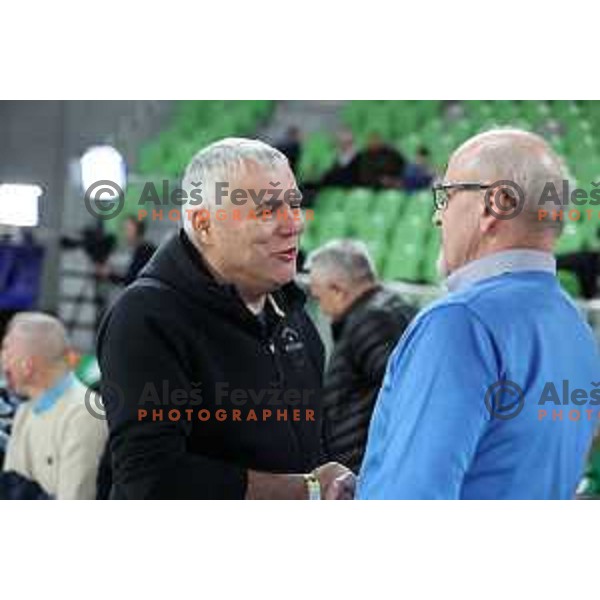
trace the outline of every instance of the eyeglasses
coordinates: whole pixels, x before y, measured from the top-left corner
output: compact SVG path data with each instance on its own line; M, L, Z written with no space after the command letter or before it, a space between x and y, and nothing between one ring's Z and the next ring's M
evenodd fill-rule
M441 182L433 185L432 188L434 206L436 211L441 211L445 209L452 194L448 193L452 190L482 190L491 188L491 185L480 182L449 182L445 183Z

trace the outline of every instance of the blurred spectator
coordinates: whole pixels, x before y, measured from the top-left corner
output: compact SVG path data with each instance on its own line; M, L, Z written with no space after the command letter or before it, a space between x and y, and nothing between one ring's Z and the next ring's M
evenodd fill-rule
M153 244L145 240L146 223L142 220L138 220L134 215L130 215L125 218L124 225L125 238L128 245L132 250L132 256L126 272L122 274L113 271L107 263L101 264L97 266L97 273L98 277L109 280L114 283L128 285L134 281L138 274L155 252L156 248Z
M350 187L358 184L357 152L351 131L342 131L338 136L338 152L335 164L331 168L322 178L320 185L325 186Z
M376 188L385 187L385 177L396 177L399 173L403 173L406 165L406 159L398 150L384 143L379 134L371 134L368 141L366 149L359 153L356 158L357 162L358 184L362 186Z
M16 399L12 397L4 387L4 383L2 383L2 387L0 387L0 470L2 467L13 419L17 404Z
M403 186L406 191L411 192L431 187L434 177L434 171L430 163L430 155L429 151L426 147L422 146L418 148L414 162L409 163L406 167L403 174Z
M336 240L327 244L309 256L310 284L312 294L318 302L323 313L332 319L332 331L335 345L324 380L322 437L326 460L338 461L355 471L360 467L366 443L369 424L377 392L381 384L389 355L413 316L413 310L398 296L380 284L366 246L361 242L349 240Z
M8 443L2 477L2 494L9 497L38 496L35 490L39 486L43 494L59 499L94 499L96 495L96 479L99 460L106 444L107 430L105 422L92 415L86 406L87 389L70 370L68 341L64 327L56 318L42 313L19 313L11 321L2 345L2 365L10 391L29 399L18 407Z
M582 249L584 250L557 256L557 269L569 271L576 276L579 283L581 296L585 299L591 299L597 297L598 293L598 281L600 273L600 253L589 249Z
M296 171L302 148L301 139L301 133L299 128L295 126L291 126L286 131L284 137L275 145L287 158L290 164L292 171Z
M403 189L409 192L412 192L431 187L434 177L434 171L429 162L430 153L426 147L422 146L418 148L414 162L408 163L405 167L403 172L394 176L386 176L382 178L382 182L386 187Z
M591 299L597 297L598 293L598 286L600 275L600 252L593 249L589 243L586 243L578 252L568 253L557 256L557 269L569 271L576 276L579 283L581 296L586 299ZM600 227L596 231L596 237L600 239Z

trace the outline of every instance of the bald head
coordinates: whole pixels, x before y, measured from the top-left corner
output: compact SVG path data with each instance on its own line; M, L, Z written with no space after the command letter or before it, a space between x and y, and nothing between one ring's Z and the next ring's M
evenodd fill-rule
M550 185L563 206L567 204L569 198L563 198L563 182L569 176L561 160L543 138L533 133L515 129L493 129L470 138L452 154L444 177L447 191L445 207L437 213L437 223L442 227L442 251L439 263L441 274L445 276L471 261L491 253L518 248L526 248L551 253L562 227L562 220L552 218L555 211L540 211L540 200L545 197Z
M494 149L498 152L500 156L508 151L514 151L520 148L525 149L530 153L540 156L544 154L554 154L548 143L540 136L534 133L524 130L509 128L499 128L485 131L478 134L470 138L460 146L456 150L453 154L451 160L455 160L459 158L466 158L482 151L490 151Z
M561 221L551 220L550 215L541 221L538 217L539 201L543 194L544 188L549 184L553 185L562 204L568 203L568 198L562 198L563 180L569 179L569 174L562 160L553 150L546 140L537 134L517 129L494 129L479 134L469 139L454 152L449 163L449 170L469 171L479 181L490 183L503 180L514 182L523 192L523 204L522 218L535 228L550 228L560 232L562 225Z
M22 350L31 356L35 356L50 364L65 360L69 347L66 330L60 321L54 317L43 313L30 312L17 314L9 324L8 333L19 339Z
M2 366L9 384L17 392L26 395L41 391L61 374L69 369L68 361L69 343L65 329L61 322L53 316L42 313L32 312L18 313L10 322L4 339L2 343Z

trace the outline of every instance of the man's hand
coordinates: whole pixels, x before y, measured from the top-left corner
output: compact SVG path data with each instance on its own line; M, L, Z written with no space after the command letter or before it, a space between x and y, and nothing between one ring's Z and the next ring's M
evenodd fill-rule
M314 474L319 481L321 488L321 498L327 500L350 500L354 498L356 478L353 472L339 463L331 462L323 465L314 470Z
M308 490L304 474L278 474L248 470L248 481L245 499L290 499L303 500L308 499ZM317 468L313 472L319 482L321 490L321 498L326 500L353 499L356 477L349 469L338 463L331 462Z

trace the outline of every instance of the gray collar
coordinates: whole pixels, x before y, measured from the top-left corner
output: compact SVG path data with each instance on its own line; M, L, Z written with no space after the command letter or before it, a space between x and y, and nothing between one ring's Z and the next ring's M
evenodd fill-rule
M451 293L463 289L483 280L506 273L528 271L539 271L556 275L556 260L552 254L537 250L515 249L492 254L468 263L451 274L445 281L446 286Z

